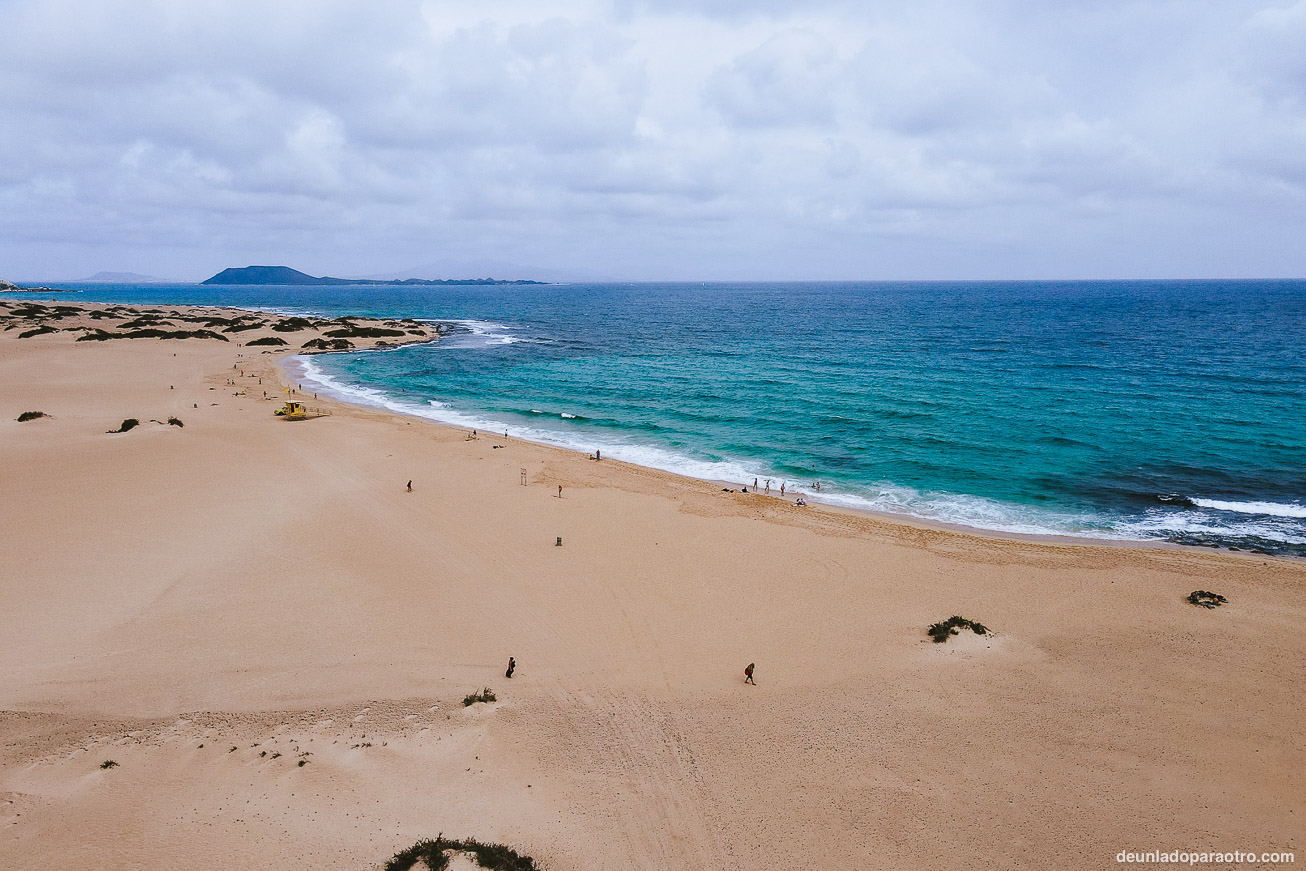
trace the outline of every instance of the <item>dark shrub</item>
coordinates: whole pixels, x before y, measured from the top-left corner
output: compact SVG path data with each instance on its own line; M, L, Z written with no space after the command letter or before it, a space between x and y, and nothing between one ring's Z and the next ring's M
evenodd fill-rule
M316 338L305 343L302 347L308 349L333 350L347 350L354 347L353 343L343 338L326 339L324 338Z
M463 701L464 706L467 707L479 702L495 702L497 699L494 693L490 688L487 687L479 692L474 692L466 696Z
M410 871L418 861L423 861L431 871L445 871L450 861L446 851L472 852L481 868L497 871L537 871L538 866L531 857L522 855L503 845L482 843L472 838L461 840L447 840L441 834L435 839L422 840L391 858L385 866L385 871Z
M969 628L977 634L982 635L989 634L989 630L982 624L954 615L947 620L933 624L927 628L927 632L935 643L945 643L951 635L956 634L962 629Z
M1227 598L1219 594L1203 590L1195 590L1186 597L1188 602L1195 605L1209 609L1214 609L1228 602Z

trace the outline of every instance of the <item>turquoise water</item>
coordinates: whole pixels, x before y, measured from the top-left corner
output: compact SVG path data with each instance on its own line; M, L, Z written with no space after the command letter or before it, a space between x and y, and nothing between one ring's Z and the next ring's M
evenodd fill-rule
M575 285L495 288L87 287L83 298L152 303L212 303L320 313L406 316L458 322L460 332L435 345L311 358L309 372L322 389L465 426L493 429L709 479L751 484L754 477L810 494L819 479L823 501L1000 531L1168 541L1306 556L1306 281L1168 282Z

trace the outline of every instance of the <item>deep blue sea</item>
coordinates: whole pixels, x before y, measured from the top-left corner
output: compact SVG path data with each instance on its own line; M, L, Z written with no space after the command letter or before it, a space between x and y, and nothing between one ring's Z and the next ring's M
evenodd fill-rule
M434 345L313 357L307 365L319 388L458 425L496 430L712 480L752 484L754 477L840 505L1005 532L1177 542L1306 557L1306 281L1071 281L1053 282L666 284L408 287L250 287L182 285L82 286L81 300L168 304L218 304L330 315L349 314L423 318L456 323L461 331Z

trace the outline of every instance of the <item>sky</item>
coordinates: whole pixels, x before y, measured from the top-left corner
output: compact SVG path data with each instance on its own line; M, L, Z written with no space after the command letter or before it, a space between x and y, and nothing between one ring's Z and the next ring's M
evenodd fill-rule
M0 278L68 281L103 269L198 281L228 266L284 264L316 275L370 275L446 258L506 260L633 280L840 280L1306 276L1306 0L858 0L606 0L433 2L330 0L0 0Z

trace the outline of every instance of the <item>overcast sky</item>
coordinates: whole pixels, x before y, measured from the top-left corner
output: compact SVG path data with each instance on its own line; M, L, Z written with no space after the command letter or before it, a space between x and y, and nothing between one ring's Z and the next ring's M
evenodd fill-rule
M317 275L385 273L445 257L495 258L636 279L815 279L1306 276L1306 2L1222 0L907 0L896 2L680 0L401 2L274 0L0 0L0 277L55 280L111 269L198 280L230 265L285 264Z

